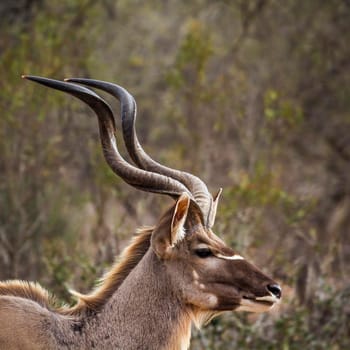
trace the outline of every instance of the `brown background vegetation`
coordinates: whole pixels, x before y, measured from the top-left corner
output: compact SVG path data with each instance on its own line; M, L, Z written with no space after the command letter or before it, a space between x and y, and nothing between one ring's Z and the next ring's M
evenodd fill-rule
M285 296L281 307L273 313L256 317L240 314L228 314L215 320L201 332L196 332L190 349L342 349L350 347L350 287L349 283L350 237L350 2L345 0L265 0L209 1L66 0L58 1L32 0L12 1L2 0L0 6L0 279L35 279L67 301L69 286L85 292L120 251L138 226L153 224L171 200L135 191L113 175L101 157L96 120L91 112L75 99L19 79L22 73L62 79L66 77L88 77L115 82L127 88L135 97L138 104L138 134L147 151L161 162L200 175L214 193L219 186L225 188L214 230L230 244L278 279L284 287Z

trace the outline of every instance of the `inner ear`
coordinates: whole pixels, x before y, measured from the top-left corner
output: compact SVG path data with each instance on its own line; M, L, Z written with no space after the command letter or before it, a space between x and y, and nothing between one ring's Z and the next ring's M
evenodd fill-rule
M185 237L185 232L184 227L187 216L188 210L190 203L190 196L184 193L178 199L176 203L162 218L158 224L153 232L151 239L151 244L154 251L158 257L163 258L167 258L168 255L176 245L178 243Z
M190 203L190 198L187 193L183 193L179 198L177 202L174 210L172 219L171 224L171 237L170 244L172 248L185 237L185 231L184 227L187 216Z

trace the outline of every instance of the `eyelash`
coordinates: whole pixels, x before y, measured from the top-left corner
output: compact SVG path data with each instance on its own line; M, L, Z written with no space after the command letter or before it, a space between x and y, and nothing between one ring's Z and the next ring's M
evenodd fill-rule
M211 250L208 248L199 248L195 250L195 254L199 257L201 258L205 258L209 257L213 255Z

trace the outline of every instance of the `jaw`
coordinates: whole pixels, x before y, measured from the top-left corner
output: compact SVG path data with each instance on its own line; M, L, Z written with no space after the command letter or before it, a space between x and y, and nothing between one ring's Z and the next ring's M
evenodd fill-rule
M245 311L258 313L265 312L271 310L278 302L279 304L279 299L273 296L263 296L265 297L249 298L243 297L238 308L234 311Z
M210 322L214 318L228 311L244 311L256 313L260 313L270 311L275 305L279 303L280 299L273 296L266 296L262 297L258 297L254 298L243 297L239 303L239 305L235 307L230 309L226 307L219 310L204 310L199 307L192 307L189 313L192 321L196 327L198 329Z
M256 299L250 298L242 298L242 299L238 307L233 310L235 311L243 311L256 313L260 313L270 311L278 302L279 304L279 299L271 296L264 296L266 297L254 298ZM202 310L194 308L191 313L191 318L197 329L200 329L204 325L208 324L212 319L220 315L225 312L225 310L216 311L214 310ZM226 310L227 311L231 310Z

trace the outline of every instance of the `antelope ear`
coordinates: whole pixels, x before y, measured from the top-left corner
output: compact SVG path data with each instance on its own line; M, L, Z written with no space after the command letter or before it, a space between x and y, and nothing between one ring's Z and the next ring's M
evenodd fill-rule
M158 256L162 258L166 258L167 254L180 242L184 239L185 235L185 231L184 227L190 203L190 198L187 193L183 193L178 199L174 208L171 214L171 222L169 217L166 221L161 220L160 225L158 225L152 235L151 241L152 247L155 252Z
M182 193L177 202L174 211L171 223L171 239L170 244L172 248L185 237L185 231L184 226L187 216L188 210L190 203L190 198L187 193Z
M222 188L220 188L216 194L217 195L213 196L213 200L212 209L209 216L208 220L208 224L209 228L213 227L215 220L217 209L218 203L222 192Z

